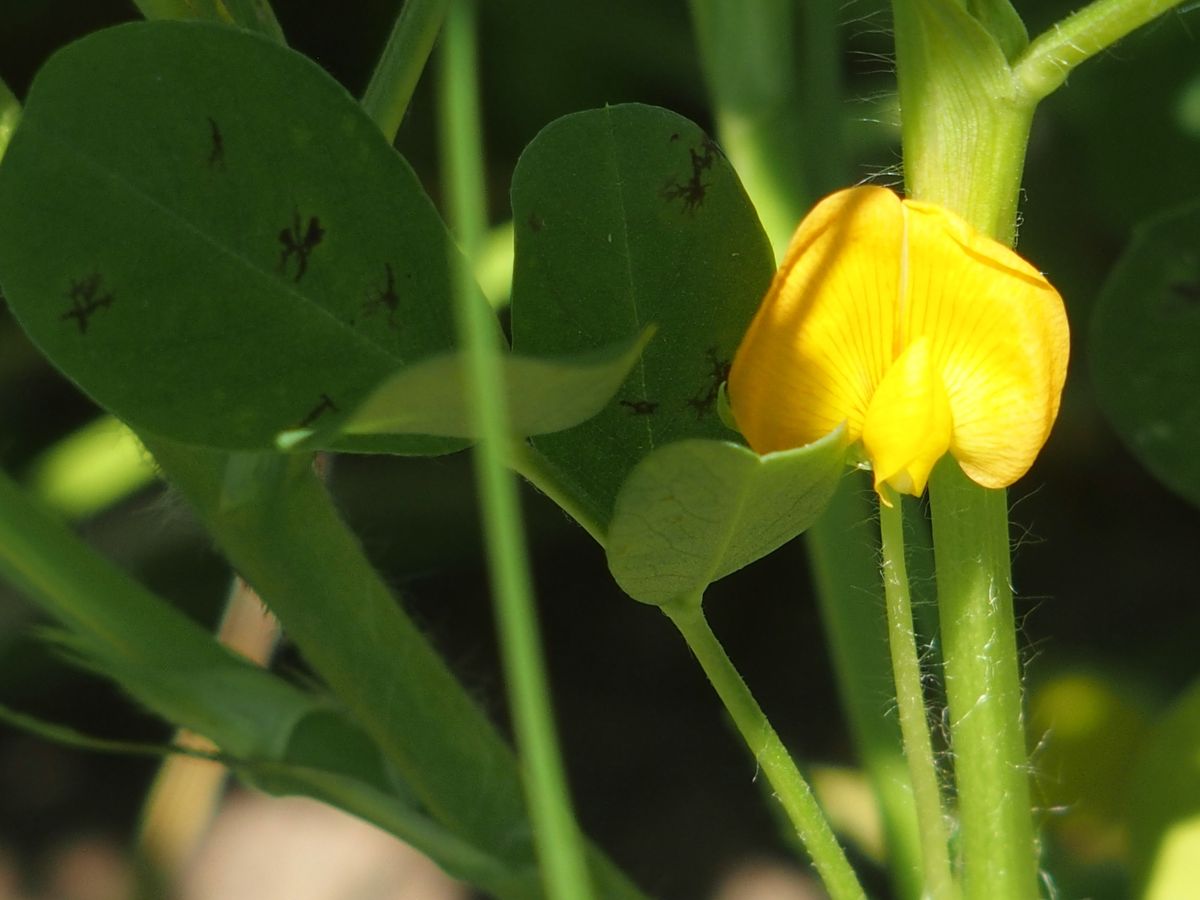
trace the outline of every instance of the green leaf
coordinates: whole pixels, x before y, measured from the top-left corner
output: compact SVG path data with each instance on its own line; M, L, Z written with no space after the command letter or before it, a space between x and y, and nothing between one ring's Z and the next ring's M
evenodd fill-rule
M1132 786L1130 823L1132 863L1141 888L1135 895L1146 900L1171 900L1192 895L1200 881L1200 684L1195 684L1178 700L1152 732L1145 751L1135 767Z
M514 349L535 356L580 352L628 339L652 322L658 334L616 396L597 416L570 430L534 438L533 444L558 470L562 481L596 522L607 523L621 482L637 462L656 446L687 437L726 437L714 405L730 359L774 272L771 247L734 172L716 145L694 123L664 109L632 104L569 115L544 129L521 156L511 187L516 239L512 307Z
M608 562L616 581L630 596L645 603L662 604L682 597L699 596L709 584L768 554L814 524L833 495L843 472L846 450L843 427L826 437L805 447L760 456L744 446L709 440L685 440L657 449L638 464L619 493L607 541Z
M597 415L624 381L654 333L649 326L636 339L587 354L556 358L531 358L510 354L502 359L511 431L516 436L538 435L566 429ZM429 359L404 369L384 382L350 417L342 431L353 434L426 434L478 439L464 382L464 358L454 352Z
M304 457L260 453L258 463L244 459L231 466L231 455L144 437L151 452L174 485L185 495L241 575L251 584L276 615L301 653L379 750L389 771L395 770L433 818L464 841L501 859L509 871L533 870L534 854L516 759L507 744L367 561L357 540L343 525L325 489ZM597 851L590 858L605 898L639 898L643 896ZM499 897L518 898L531 895L492 884L484 886ZM231 469L237 471L238 488L230 490Z
M1195 384L1200 383L1200 204L1194 204L1151 221L1140 228L1105 284L1093 316L1090 338L1091 372L1098 402L1128 448L1161 482L1191 502L1200 505L1200 404Z
M21 123L0 168L0 278L14 314L45 354L97 401L140 429L190 443L230 449L272 449L278 432L302 427L332 434L343 417L395 370L453 347L449 268L464 264L416 177L346 91L310 60L260 37L234 29L195 22L133 23L95 33L56 53L35 78ZM344 447L406 453L444 452L462 445L442 438L395 436L343 442Z

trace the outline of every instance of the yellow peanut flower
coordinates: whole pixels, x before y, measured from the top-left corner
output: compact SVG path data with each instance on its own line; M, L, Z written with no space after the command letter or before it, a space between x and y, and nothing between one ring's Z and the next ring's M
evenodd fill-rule
M848 441L860 444L882 498L885 483L897 492L921 495L935 463L949 451L969 478L990 489L1009 486L1026 472L1046 440L1058 410L1069 354L1068 324L1060 295L1036 269L1007 247L986 236L940 206L902 199L883 187L863 186L840 191L822 200L800 224L784 260L733 361L727 386L732 416L753 450L763 453L806 445L846 422Z

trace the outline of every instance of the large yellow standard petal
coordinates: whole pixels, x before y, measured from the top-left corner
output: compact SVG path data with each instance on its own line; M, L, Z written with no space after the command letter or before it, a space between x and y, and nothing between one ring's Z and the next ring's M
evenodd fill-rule
M799 226L781 266L735 356L728 381L729 402L738 426L752 448L761 453L801 446L823 437L846 420L849 441L858 441L872 394L895 357L896 299L900 286L899 260L903 241L903 212L895 193L882 188L864 187L837 192L820 202Z
M1026 472L1046 439L1058 410L1069 350L1067 321L1060 296L1039 272L1013 252L938 206L902 200L890 190L867 186L843 190L821 201L801 224L773 282L734 359L728 384L731 409L740 428L754 450L766 452L803 445L826 435L844 420L850 442L861 441L876 473L876 488L887 482L899 491L920 494L934 463L948 448L970 478L987 487L1006 487Z

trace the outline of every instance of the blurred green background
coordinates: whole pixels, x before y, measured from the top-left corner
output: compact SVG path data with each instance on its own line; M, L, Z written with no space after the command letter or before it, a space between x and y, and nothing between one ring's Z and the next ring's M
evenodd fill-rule
M1170 14L1079 69L1038 113L1029 150L1019 247L1061 289L1075 336L1071 371L1060 419L1035 469L1010 491L1018 613L1031 693L1034 763L1049 826L1047 859L1063 897L1127 897L1125 811L1129 773L1152 719L1197 676L1200 594L1193 561L1200 545L1200 513L1153 480L1128 453L1100 415L1090 388L1085 353L1089 317L1100 286L1139 220L1200 195L1200 14ZM658 612L625 599L611 582L600 550L548 501L528 491L525 506L564 747L583 824L646 889L666 900L702 897L738 861L789 854L748 758L683 644ZM663 105L714 129L684 0L486 0L482 5L481 50L490 211L495 225L508 218L507 189L518 154L542 126L565 113L627 100ZM480 554L468 459L421 460L342 457L333 466L332 487L370 554L481 702L501 720L506 716ZM706 605L717 631L783 736L807 764L853 765L853 754L836 701L802 544L797 542L713 588ZM34 889L62 842L88 834L128 842L153 763L59 748L0 726L0 853L13 857ZM151 488L82 523L92 544L205 623L217 621L228 581L227 568L178 499ZM0 584L0 701L104 736L162 740L168 729L138 713L111 688L68 669L39 643L33 609ZM898 183L899 153L887 8L874 0L852 0L841 7L845 123L855 177ZM43 361L5 311L0 310L0 465L20 477L41 454L97 416L93 405ZM275 1L274 6L292 47L312 57L359 95L400 3ZM138 16L126 0L6 0L0 7L0 75L20 98L40 63L57 48L89 31ZM437 200L432 85L424 80L396 142ZM1071 1L1017 2L1034 35L1071 10ZM278 665L295 670L304 665L285 645ZM876 872L871 887L885 897L885 880Z

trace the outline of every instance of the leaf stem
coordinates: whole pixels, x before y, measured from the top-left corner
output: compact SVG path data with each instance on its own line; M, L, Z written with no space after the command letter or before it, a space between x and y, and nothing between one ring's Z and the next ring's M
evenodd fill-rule
M662 606L693 652L771 785L804 846L808 852L832 900L865 900L866 895L804 777L710 628L697 597L686 597Z
M879 505L883 579L886 600L890 648L901 730L912 784L921 838L921 858L927 896L933 900L957 900L960 892L951 872L943 798L934 758L927 711L922 686L922 674L915 635L904 546L904 524L900 497L886 487L892 505L881 501Z
M964 895L973 900L1000 898L1015 900L1038 896L1037 854L1032 819L1022 708L1022 696L1010 574L1006 491L984 489L970 482L953 459L947 456L934 470L930 485L940 624L961 833Z
M431 52L451 0L406 0L399 14L363 95L362 104L365 111L379 126L388 141L394 141L422 71Z
M512 437L491 309L480 298L470 267L456 253L450 262L457 280L455 295L459 339L466 351L466 384L480 441L473 452L502 659L520 758L523 764L523 785L532 825L543 885L548 897L569 900L588 900L594 896L582 835L573 814L552 713L515 478L507 466ZM476 11L474 0L452 0L446 19L441 110L444 179L451 202L451 220L462 237L471 236L475 244L482 233L480 195L482 188L475 49Z
M1077 11L1036 38L1013 64L1014 76L1030 105L1047 96L1064 83L1070 72L1082 62L1102 51L1142 25L1180 4L1184 0L1095 0L1087 6Z
M545 456L525 441L515 441L511 444L508 461L509 467L550 499L586 531L601 548L605 548L607 539L604 527L578 502L579 495L564 485Z

